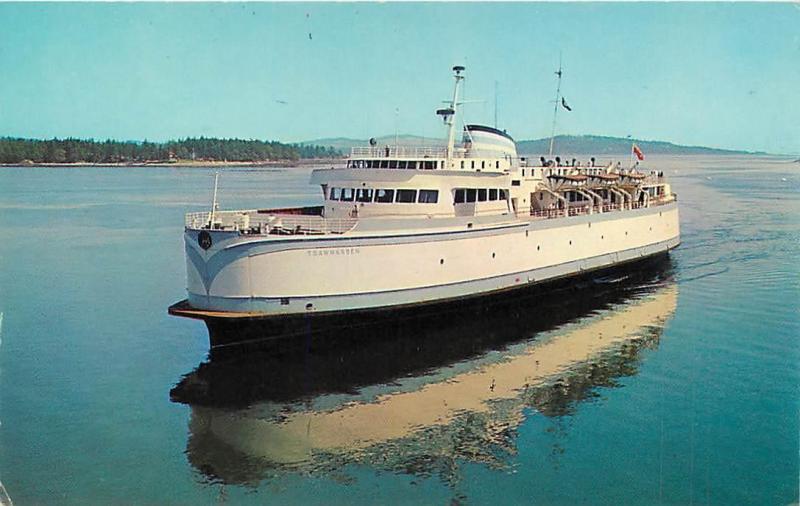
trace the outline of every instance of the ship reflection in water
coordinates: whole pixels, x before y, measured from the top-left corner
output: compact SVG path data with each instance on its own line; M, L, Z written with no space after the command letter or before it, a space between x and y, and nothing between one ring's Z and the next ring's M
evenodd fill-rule
M269 349L247 350L236 356L215 354L180 381L171 393L172 399L192 406L187 451L189 462L210 482L253 485L270 476L290 472L339 475L346 464L360 464L384 470L451 479L460 462L477 462L500 469L515 455L516 430L528 416L560 417L569 414L579 402L597 397L597 387L615 387L617 378L636 374L643 349L656 349L664 326L675 311L678 293L667 258L643 275L630 274L584 281L577 287L550 294L544 303L541 295L518 297L493 306L465 308L447 314L350 329L338 328L292 339L293 345L271 343Z

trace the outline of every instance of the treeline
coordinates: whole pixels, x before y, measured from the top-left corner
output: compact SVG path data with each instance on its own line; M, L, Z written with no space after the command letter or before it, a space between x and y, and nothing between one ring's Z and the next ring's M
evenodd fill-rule
M161 143L111 140L101 141L68 138L64 139L41 140L4 137L0 139L0 163L6 164L31 163L135 163L176 161L181 160L258 162L274 160L295 160L303 158L327 158L341 156L341 152L332 147L298 144L288 144L272 141L209 138L199 137Z

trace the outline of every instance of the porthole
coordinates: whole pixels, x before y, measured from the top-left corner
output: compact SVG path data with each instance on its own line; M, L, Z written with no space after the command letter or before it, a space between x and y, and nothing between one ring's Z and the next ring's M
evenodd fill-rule
M537 251L541 250L540 249L540 245L537 245Z
M628 234L628 233L626 230L625 233L626 237Z
M572 245L572 240L570 240L569 243L569 245Z
M495 258L496 255L493 251L492 256L492 258Z
M306 309L306 310L310 310L313 309L313 304L311 303L309 303L305 305Z
M444 263L444 259L440 259L440 265L443 265Z
M593 224L589 223L588 224L588 228L591 228L591 225Z
M526 230L525 232L525 236L528 237L529 235L529 231Z
M601 240L604 239L604 235L601 235Z

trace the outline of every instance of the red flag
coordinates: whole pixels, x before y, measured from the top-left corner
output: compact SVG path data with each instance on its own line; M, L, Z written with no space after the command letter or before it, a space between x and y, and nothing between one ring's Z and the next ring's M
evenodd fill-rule
M642 161L645 157L643 153L639 147L635 144L633 144L632 148L634 153L638 160Z

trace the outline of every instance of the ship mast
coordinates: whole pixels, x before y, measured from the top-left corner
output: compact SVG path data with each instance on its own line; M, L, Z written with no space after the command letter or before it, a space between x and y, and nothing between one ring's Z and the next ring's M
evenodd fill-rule
M218 207L217 198L218 184L218 180L219 172L215 172L214 185L213 196L212 201L211 212L209 213L209 217L208 228L213 230L214 226L215 214Z
M551 134L550 142L549 146L548 159L551 159L553 154L554 141L554 137L556 124L556 120L559 103L560 93L560 88L562 76L562 72L561 55L559 57L559 68L557 72L554 73L558 76L556 96L555 100Z
M456 108L460 105L458 101L459 86L465 77L461 73L465 70L465 66L454 66L453 68L455 81L453 97L449 107L437 110L437 114L443 117L443 121L448 127L448 140L446 150L447 165L449 168L449 162L453 155L455 138L455 122Z

